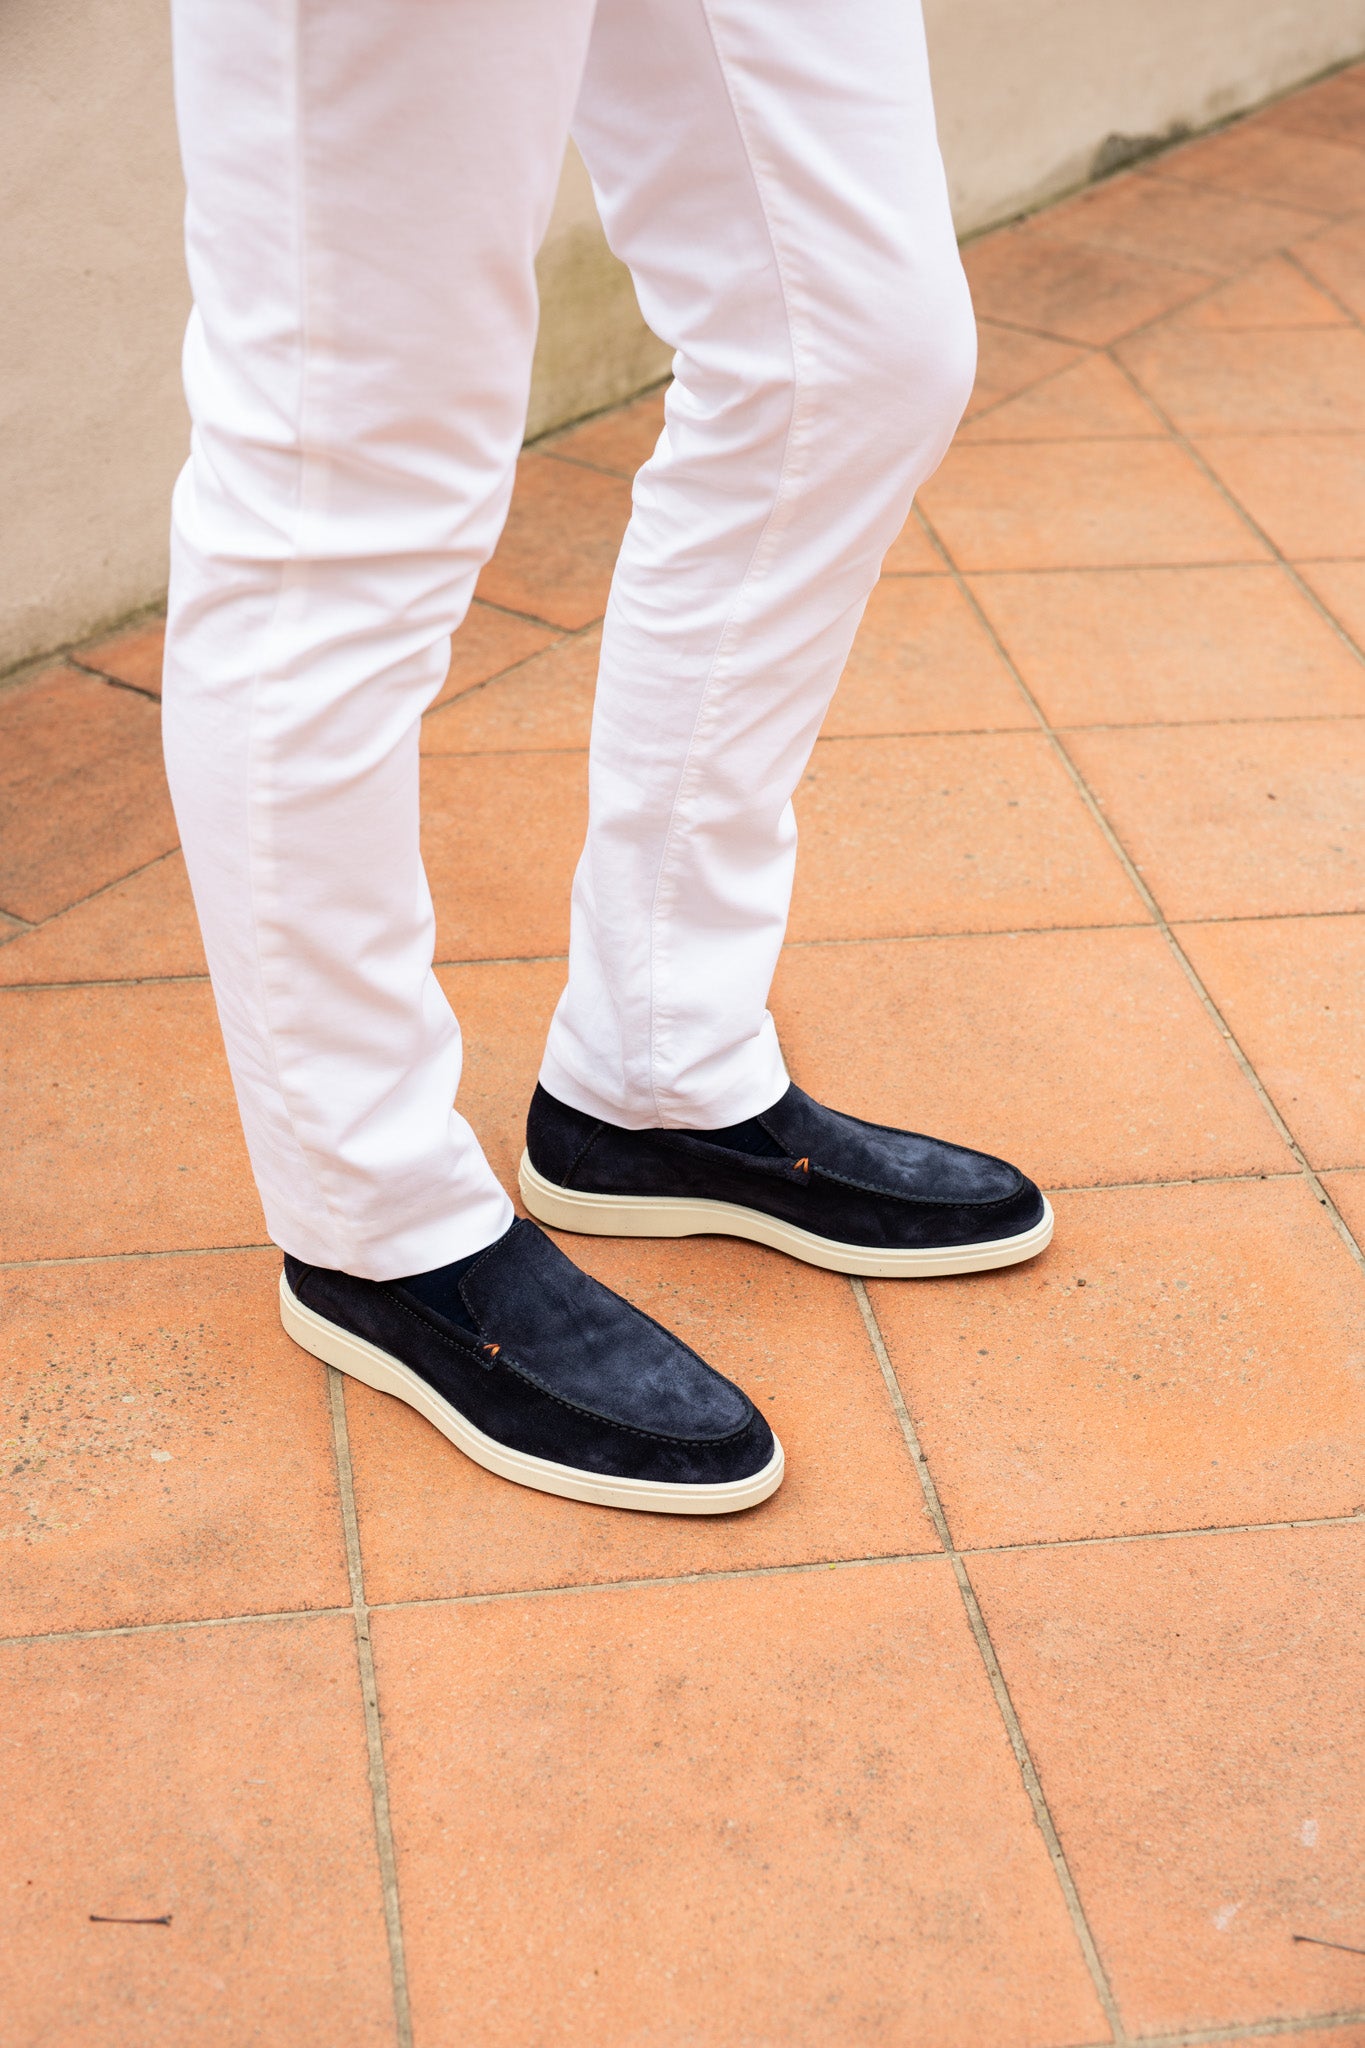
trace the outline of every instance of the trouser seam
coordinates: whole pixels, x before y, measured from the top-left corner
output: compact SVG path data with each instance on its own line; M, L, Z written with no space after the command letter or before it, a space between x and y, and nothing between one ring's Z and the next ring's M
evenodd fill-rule
M252 684L248 712L247 881L251 907L250 923L265 1040L281 1106L292 1138L322 1208L354 1254L354 1239L319 1175L315 1158L301 1135L279 1054L273 1018L271 985L261 941L259 871L273 865L259 813L261 791L270 786L258 770L264 752L259 736L261 691L285 598L304 580L295 574L306 507L308 463L308 407L313 340L307 251L306 190L306 151L301 59L303 0L293 0L290 12L289 88L292 99L291 140L294 226L297 261L298 328L297 469L294 509L293 558L280 564L277 588Z
M753 188L772 259L785 318L793 381L791 413L788 421L773 502L737 587L700 695L696 717L681 768L666 830L650 910L649 1085L656 1116L664 1125L664 1110L659 1098L657 1054L659 1022L659 925L671 854L675 848L699 739L708 714L718 671L729 650L729 638L735 618L782 509L800 424L802 386L796 321L793 314L791 291L752 146L722 53L709 0L697 0Z

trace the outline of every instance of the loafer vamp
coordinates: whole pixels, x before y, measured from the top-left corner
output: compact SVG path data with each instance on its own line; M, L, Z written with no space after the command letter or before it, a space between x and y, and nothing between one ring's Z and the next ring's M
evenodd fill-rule
M1012 1200L1027 1186L1024 1174L1004 1160L935 1138L873 1124L820 1105L794 1086L759 1120L792 1156L805 1157L826 1179L837 1179L868 1191L915 1201L957 1206L994 1205Z
M718 1442L746 1430L755 1413L747 1396L668 1331L575 1266L537 1226L522 1219L464 1276L460 1291L484 1339L499 1348L494 1358L506 1369L589 1416L629 1429L691 1443Z

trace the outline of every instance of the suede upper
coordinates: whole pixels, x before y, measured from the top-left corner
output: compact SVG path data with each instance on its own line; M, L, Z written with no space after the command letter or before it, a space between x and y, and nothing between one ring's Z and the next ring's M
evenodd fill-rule
M527 1145L532 1164L549 1180L563 1187L601 1194L712 1199L754 1209L836 1242L879 1249L957 1246L1014 1236L1036 1225L1044 1214L1041 1193L1018 1169L995 1157L931 1138L874 1124L825 1108L792 1084L778 1102L754 1120L780 1148L772 1157L738 1152L707 1140L706 1134L663 1129L631 1132L571 1109L537 1086L528 1116Z
M771 1431L743 1392L662 1327L576 1267L534 1223L520 1220L460 1278L459 1292L476 1334L405 1292L401 1282L378 1283L285 1259L286 1276L297 1300L409 1366L479 1430L514 1449L592 1472L685 1484L717 1484L751 1476L770 1462L774 1447Z

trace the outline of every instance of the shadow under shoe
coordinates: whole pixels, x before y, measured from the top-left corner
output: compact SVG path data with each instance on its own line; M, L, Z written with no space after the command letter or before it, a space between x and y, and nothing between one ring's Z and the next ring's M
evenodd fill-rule
M748 1238L831 1270L877 1277L933 1277L1002 1267L1033 1257L1051 1240L1052 1209L1035 1184L1007 1161L941 1140L866 1122L820 1105L793 1084L771 1109L724 1134L660 1129L631 1132L571 1109L537 1086L530 1108L519 1184L526 1207L543 1222L568 1230L605 1235L676 1236L711 1232Z
M374 1282L286 1258L280 1284L282 1322L290 1336L323 1361L412 1406L477 1463L517 1484L595 1504L672 1513L715 1514L754 1506L775 1491L784 1473L782 1448L746 1394L660 1325L575 1266L534 1223L521 1220L462 1273L449 1316L394 1282Z

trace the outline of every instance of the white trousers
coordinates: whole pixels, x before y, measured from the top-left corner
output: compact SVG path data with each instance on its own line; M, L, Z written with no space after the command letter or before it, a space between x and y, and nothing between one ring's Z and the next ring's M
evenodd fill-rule
M611 245L631 268L646 320L677 353L663 437L639 477L607 614L591 747L589 832L574 886L567 985L551 1029L541 1078L559 1099L627 1127L715 1128L763 1111L787 1084L766 997L785 926L796 846L791 800L885 551L954 431L974 374L974 329L946 199L917 0L176 0L174 43L194 308L184 353L193 450L175 492L165 703L167 765L239 1104L271 1236L297 1257L379 1280L434 1267L493 1241L513 1212L454 1102L462 1060L458 1027L432 971L435 926L418 845L418 725L506 513L524 421L537 316L533 268L570 129L586 159Z

